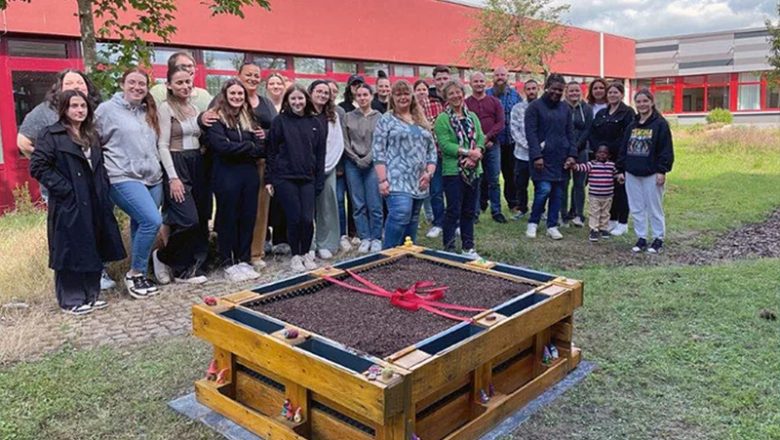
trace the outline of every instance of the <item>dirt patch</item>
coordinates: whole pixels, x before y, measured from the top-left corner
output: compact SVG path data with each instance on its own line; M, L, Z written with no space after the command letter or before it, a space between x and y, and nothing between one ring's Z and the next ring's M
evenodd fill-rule
M360 293L335 285L330 285L316 292L253 306L254 309L340 342L360 351L380 357L384 357L455 325L457 321L434 315L424 310L410 311L391 306L388 299ZM404 258L392 264L362 272L361 276L391 291L397 288L406 288L416 281L430 280L449 288L441 301L466 306L488 308L502 303L534 288L532 284L518 283L500 278L487 276L466 270L449 267L413 258ZM474 312L452 312L464 316L471 316ZM347 280L349 284L360 286L355 280Z

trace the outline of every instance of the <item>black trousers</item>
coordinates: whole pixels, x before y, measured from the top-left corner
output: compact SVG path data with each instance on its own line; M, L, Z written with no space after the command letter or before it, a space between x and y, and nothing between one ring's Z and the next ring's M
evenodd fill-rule
M272 232L269 236L272 237L272 241L273 245L277 245L285 243L288 243L287 234L287 223L284 209L280 200L280 196L275 195L271 200L269 211L269 222Z
M221 265L228 266L242 262L251 263L251 247L256 215L260 182L256 164L252 163L235 165L219 164L212 172L214 193L217 207L215 219L215 229L218 235L217 240L217 250Z
M314 183L310 181L281 179L274 185L275 197L279 199L283 207L287 223L287 237L293 257L306 254L310 249L314 232L315 196Z
M501 173L503 177L504 185L504 189L503 191L504 197L510 209L517 209L527 205L527 202L521 206L518 197L518 190L514 176L515 170L514 143L501 144Z
M528 161L518 159L514 159L515 164L514 177L517 198L515 207L522 213L527 213L529 209L528 202L529 202L528 191L530 176L530 166Z
M628 224L629 208L628 198L625 187L625 184L621 184L616 181L615 180L613 200L610 212L610 220L624 224Z
M101 271L91 272L78 272L67 270L55 270L55 290L59 306L64 309L68 309L92 302L97 300L100 290L100 283Z
M163 222L171 228L167 245L158 251L160 261L171 267L175 277L183 278L202 274L208 251L208 220L211 215L212 204L204 161L199 149L189 151L175 151L171 152L177 175L185 189L185 199L181 203L172 199L167 175L164 180Z

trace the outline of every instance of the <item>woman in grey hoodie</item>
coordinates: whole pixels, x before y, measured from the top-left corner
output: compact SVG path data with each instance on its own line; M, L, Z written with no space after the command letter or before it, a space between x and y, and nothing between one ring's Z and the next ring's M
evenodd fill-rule
M372 92L370 86L362 83L357 89L355 97L359 107L346 115L346 128L347 138L345 144L345 172L353 206L353 214L358 236L361 241L358 249L359 253L376 252L382 250L382 231L383 213L382 200L379 193L377 176L373 165L372 146L374 130L381 114L378 110L372 108Z
M121 79L121 91L116 93L110 100L101 104L96 110L97 128L102 146L106 169L111 186L110 197L114 204L127 213L131 220L131 266L125 277L128 292L133 298L140 299L157 294L158 290L154 282L147 278L148 262L162 219L159 210L162 200L162 181L163 175L157 145L159 122L155 101L148 92L150 81L147 73L135 67L126 71Z

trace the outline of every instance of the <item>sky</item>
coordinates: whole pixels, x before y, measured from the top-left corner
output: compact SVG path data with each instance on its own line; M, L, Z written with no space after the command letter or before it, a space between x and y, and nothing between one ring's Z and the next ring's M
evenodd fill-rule
M763 27L767 17L777 21L777 0L567 0L553 0L557 4L570 4L569 12L561 18L565 24L633 38L647 38L757 27ZM483 0L456 0L457 2L475 5L483 4Z

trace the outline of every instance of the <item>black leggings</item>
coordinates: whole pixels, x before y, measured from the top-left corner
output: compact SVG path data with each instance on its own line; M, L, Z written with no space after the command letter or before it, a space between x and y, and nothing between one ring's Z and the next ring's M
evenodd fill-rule
M256 219L258 199L258 194L260 183L256 165L252 164L228 165L223 164L213 170L213 186L217 207L215 222L215 229L218 235L217 240L218 254L223 265L228 266L242 262L251 262L251 246Z
M291 250L292 255L297 256L303 255L310 251L314 230L315 196L314 182L308 181L280 179L274 186L274 198L278 199L283 207L287 225L287 237Z
M616 181L614 187L614 193L612 205L610 211L610 220L618 222L622 224L628 224L629 208L628 199L625 187L625 184L621 184Z

